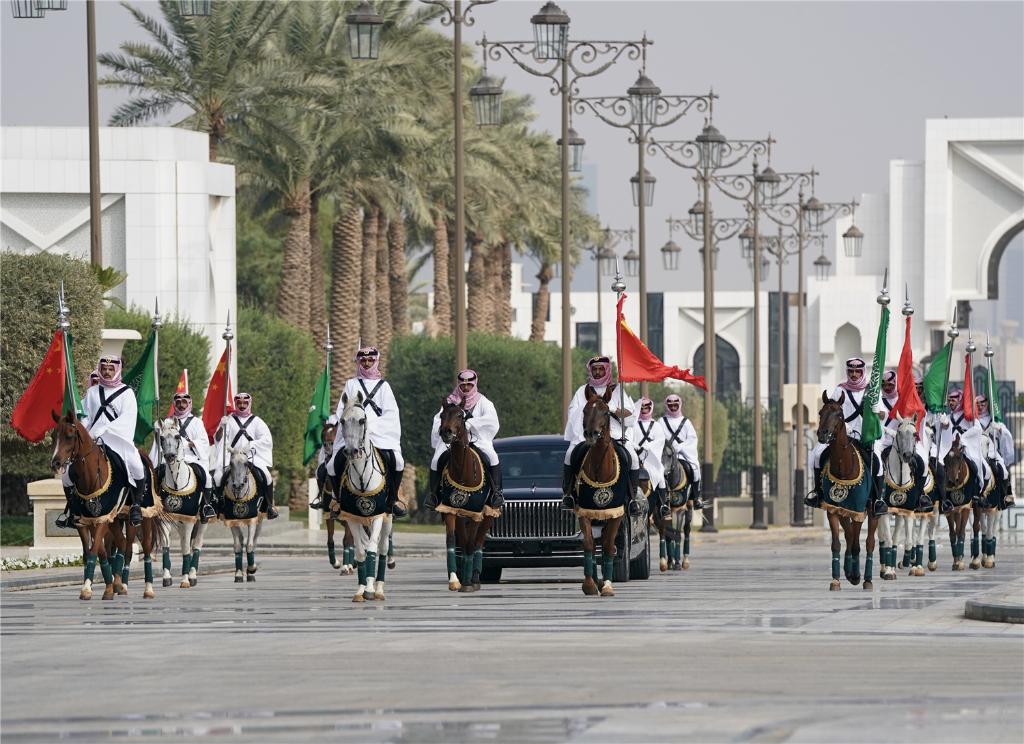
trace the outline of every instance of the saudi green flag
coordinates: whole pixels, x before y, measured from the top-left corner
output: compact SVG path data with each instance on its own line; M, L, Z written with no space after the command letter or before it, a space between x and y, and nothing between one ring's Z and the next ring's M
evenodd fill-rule
M86 414L80 396L75 383L75 373L73 364L72 341L72 335L68 332L65 336L66 342L64 349L66 370L65 379L65 391L62 409L62 415L73 411L79 420L86 419Z
M986 393L989 403L989 409L993 419L998 422L1003 422L999 405L998 398L995 393L995 381L991 366L986 371L987 378Z
M952 341L948 341L933 359L928 371L923 380L924 394L924 400L926 407L929 412L937 413L945 410L945 398L950 357L952 353Z
M880 398L881 390L881 378L885 367L886 349L886 338L889 321L889 308L883 305L876 343L870 379L864 399L863 412L862 443L869 444L879 439L882 434L882 423L879 417L874 412Z
M308 464L322 444L321 436L323 424L331 414L330 387L330 368L329 363L324 369L317 382L309 407L304 442L304 465Z
M124 373L122 378L125 384L132 388L135 394L137 403L137 418L134 439L136 445L141 444L149 433L153 431L153 410L158 396L157 391L156 368L156 334L151 332L149 338L141 356L131 369Z

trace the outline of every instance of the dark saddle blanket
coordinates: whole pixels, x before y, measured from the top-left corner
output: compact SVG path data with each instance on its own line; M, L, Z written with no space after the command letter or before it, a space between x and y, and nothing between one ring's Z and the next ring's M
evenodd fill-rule
M202 494L205 484L205 474L200 466L196 463L188 463L194 475L194 482L189 486L183 488L179 491L168 490L163 481L166 466L162 464L157 469L156 478L164 508L168 512L185 516L198 516Z
M625 506L632 496L629 492L629 471L630 459L627 450L619 441L613 440L614 454L618 462L618 474L614 481L606 483L593 482L581 472L584 459L591 446L584 442L577 445L569 459L573 471L577 504L580 509L594 511L614 509Z
M126 467L121 457L103 443L98 444L103 451L109 464L109 480L101 484L96 494L81 494L76 487L74 499L71 506L72 512L78 516L88 518L98 518L103 517L118 509L123 502L124 491L129 487Z
M482 483L478 488L478 483L460 483L450 477L448 467L451 452L446 451L441 454L438 463L438 471L440 475L438 489L438 505L447 507L452 510L478 513L482 512L488 501L492 487L488 460L475 445L470 445L471 450L479 458L483 476Z
M891 474L883 466L883 492L882 496L887 506L896 511L912 512L923 511L930 507L930 499L922 499L925 493L924 489L928 480L928 475L924 461L920 456L915 455L911 468L911 481L907 484L896 484L893 479L899 477L899 473ZM892 447L888 446L882 452L882 463L887 463L890 456Z
M388 462L381 451L374 447L373 452L375 460L374 467L384 475L384 482L380 488L365 493L357 490L351 485L346 473L341 475L337 497L342 514L347 514L368 519L388 512L389 491L391 486L389 475L392 468L388 467Z

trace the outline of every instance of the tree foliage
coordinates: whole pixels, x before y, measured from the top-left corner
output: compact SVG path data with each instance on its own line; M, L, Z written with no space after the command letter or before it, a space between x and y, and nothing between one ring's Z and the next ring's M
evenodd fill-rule
M1 466L3 474L35 479L49 477L50 444L30 445L15 434L9 424L12 411L35 373L51 341L56 327L58 292L63 281L70 316L76 377L79 390L84 390L99 353L103 314L102 289L88 263L44 252L32 255L21 255L5 252L0 255L0 313L4 330L0 339L0 442L3 448Z

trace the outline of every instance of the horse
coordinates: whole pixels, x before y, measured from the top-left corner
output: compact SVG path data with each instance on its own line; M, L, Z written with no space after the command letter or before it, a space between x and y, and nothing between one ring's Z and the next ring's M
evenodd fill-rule
M439 436L448 447L448 457L439 461L439 493L436 511L443 514L446 532L446 564L449 591L478 592L481 586L480 576L483 562L483 546L488 533L501 512L488 504L491 489L482 457L470 444L465 410L462 404L451 403L445 398L442 403L439 425ZM461 566L456 554L458 546L464 551Z
M980 496L974 500L972 520L973 533L971 549L972 559L969 565L971 569L995 567L995 535L999 519L999 511L1003 508L1006 491L1006 481L1001 460L998 457L998 449L994 440L988 434L984 434L982 441L984 449L983 460L986 464L986 479L985 486ZM979 553L979 531L981 535L980 556Z
M693 514L693 503L688 495L691 485L688 473L670 443L666 442L661 453L661 460L664 471L670 511L671 525L667 530L667 544L666 548L668 568L672 570L685 570L689 569L690 537ZM667 526L670 520L665 520Z
M616 553L616 538L625 514L625 505L638 495L629 493L629 473L623 471L623 464L629 467L628 454L616 448L610 436L610 401L615 385L607 385L604 395L599 396L589 384L585 390L587 401L582 412L585 448L579 448L572 459L582 458L572 484L576 505L575 512L580 524L584 549L584 578L582 589L586 596L615 596L612 580ZM604 521L601 536L603 581L598 589L593 521Z
M230 528L232 534L235 563L234 583L254 582L257 569L255 558L255 549L266 513L259 509L260 498L255 477L251 471L246 447L228 447L229 463L227 476L224 483L223 498L221 505L224 524ZM242 554L243 548L246 555L246 567L243 575Z
M949 530L951 549L953 558L952 571L965 571L965 565L963 561L966 526L978 488L975 481L975 476L958 433L943 461L944 476L941 484L942 512L946 519Z
M361 391L354 400L342 395L343 410L340 423L346 459L346 468L340 480L337 497L340 504L340 515L353 539L354 557L359 586L351 601L358 603L373 600L381 601L385 600L384 585L386 572L388 543L392 527L392 516L388 509L387 481L383 457L370 441Z
M162 476L159 485L160 500L163 504L164 518L162 525L162 537L165 547L163 553L163 586L172 585L170 550L170 532L172 524L176 530L181 548L182 566L180 588L190 588L198 583L198 568L205 532L208 525L201 522L199 516L202 505L202 491L199 465L190 464L184 459L187 442L181 435L178 426L170 419L156 423L155 433L163 462Z
M323 459L317 469L319 493L318 500L310 508L323 509L327 531L327 548L329 563L335 569L341 569L342 574L352 573L344 569L349 567L351 563L348 559L349 547L343 544L343 563L338 561L336 553L335 534L338 513L334 490L334 482L326 473L326 463L330 460L337 431L337 423L330 419L323 423L321 431L321 452ZM323 473L319 468L324 468Z
M167 544L163 537L164 524L162 503L156 494L156 483L153 466L148 454L140 448L139 453L144 464L147 481L140 506L143 520L140 528L133 527L130 520L130 506L123 505L108 534L108 551L111 555L111 565L113 573L115 594L127 595L127 585L129 578L129 569L133 556L134 545L137 537L143 554L145 584L143 598L155 598L153 587L153 553Z
M917 453L917 415L912 418L899 417L893 445L882 450L883 494L889 513L895 517L894 531L887 515L879 520L881 565L879 574L882 579L891 580L896 579L896 557L897 545L902 537L906 552L901 567L910 568L910 576L923 576L923 537L927 520L923 507L930 507L931 501L927 496L931 484L925 463Z
M822 508L826 511L831 532L832 570L831 592L840 590L840 529L844 535L846 544L844 572L849 582L854 585L860 583L860 531L866 515L871 493L872 476L868 471L869 464L847 436L843 404L846 393L841 393L838 401L831 400L823 391L823 406L819 413L818 442L829 445L829 458L821 473ZM874 545L874 536L878 520L872 517L869 521L866 550L864 589L872 590L871 573Z
M52 414L56 425L53 437L54 448L50 464L53 473L67 471L75 490L71 505L72 513L79 514L78 521L83 540L85 555L85 566L79 599L91 600L93 578L98 560L105 585L102 600L112 600L116 594L107 539L110 526L126 502L130 483L124 466L111 451L95 440L72 413L68 412L62 417ZM152 598L151 581L149 587L148 598Z

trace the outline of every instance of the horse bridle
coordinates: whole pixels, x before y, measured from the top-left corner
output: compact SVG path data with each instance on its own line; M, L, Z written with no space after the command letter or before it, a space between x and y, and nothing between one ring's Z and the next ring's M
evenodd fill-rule
M96 448L96 444L98 440L94 440L90 449L83 454L81 451L82 443L81 433L77 424L74 425L75 437L75 444L69 456L64 462L60 464L60 469L64 470L68 470L70 478L70 466L77 462L82 461ZM100 466L97 462L96 471L96 482L100 482Z
M842 409L837 402L833 401L825 405L822 410L830 406L838 409L838 413L840 420L839 425L841 426L845 426L845 418L842 414ZM834 426L828 431L828 439L826 444L831 445L835 440L839 426Z
M452 404L456 409L460 417L464 430L466 430L468 438L468 428L466 424L468 420L466 411L459 405ZM451 442L444 442L443 435L441 438L446 447L450 450L452 442L454 442L457 438L457 434L453 434Z
M372 445L369 445L369 457L352 457L348 458L351 468L353 462L363 461L362 466L354 465L359 482L355 486L361 492L366 492L370 479L377 470L376 465L376 459L373 455ZM360 431L360 440L361 445L367 439L366 434L367 418L364 411L363 418L359 421ZM357 454L367 451L361 448L356 451ZM355 407L364 409L364 406L355 403ZM381 476L387 478L382 468L380 471ZM366 473L369 468L369 474Z

